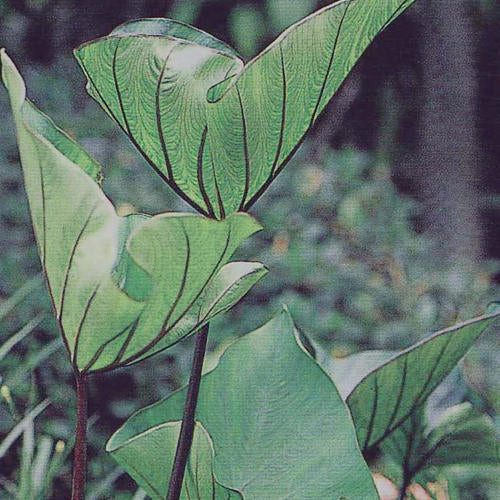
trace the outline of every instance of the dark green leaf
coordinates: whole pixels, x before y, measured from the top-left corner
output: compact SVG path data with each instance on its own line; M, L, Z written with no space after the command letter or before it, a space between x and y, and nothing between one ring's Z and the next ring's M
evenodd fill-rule
M480 413L467 402L449 409L441 419L440 423L430 434L427 439L427 455L426 466L464 465L473 463L495 465L500 465L499 440L493 421L486 415Z
M500 313L497 312L491 315L479 317L451 328L439 332L410 348L374 370L363 379L346 399L354 420L360 445L364 451L378 445L402 425L426 400L438 385L453 369L470 348L475 341Z

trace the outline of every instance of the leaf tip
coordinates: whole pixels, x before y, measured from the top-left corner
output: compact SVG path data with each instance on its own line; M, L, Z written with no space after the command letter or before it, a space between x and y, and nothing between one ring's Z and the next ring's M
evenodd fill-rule
M26 97L26 88L22 77L17 68L7 53L5 48L0 48L0 68L2 80L7 90L11 102L11 106L14 111L18 110L22 105Z

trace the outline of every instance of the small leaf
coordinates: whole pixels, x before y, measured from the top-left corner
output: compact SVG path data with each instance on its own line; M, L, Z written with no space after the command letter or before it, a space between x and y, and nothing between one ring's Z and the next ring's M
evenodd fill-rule
M388 454L401 469L406 485L425 477L431 477L436 478L434 467L465 466L472 471L472 464L486 466L499 466L499 442L494 424L488 416L479 413L468 403L463 403L450 408L442 418L438 427L428 433L426 426L423 406L414 412L405 422L381 443L381 448L384 453Z
M197 410L197 418L209 432L215 447L215 471L217 479L226 486L240 491L246 500L269 500L286 498L320 500L344 497L355 500L378 499L370 473L363 460L356 442L354 429L346 407L330 379L304 349L288 312L283 311L264 326L233 343L220 358L218 366L211 372L203 376ZM150 429L182 417L186 388L136 413L109 439L108 450L114 450L132 439L137 439Z
M261 263L239 262L233 262L224 266L206 289L204 293L202 302L199 313L199 318L210 318L229 309L247 293L261 278L267 274L267 270Z
M107 449L115 459L135 480L153 500L164 500L167 494L176 448L182 422L168 422L152 428L114 447L108 445ZM201 499L232 500L243 499L239 493L225 488L216 481L214 471L214 452L212 442L208 434L201 424L196 423L190 455L187 464L180 500Z
M352 414L357 432L359 442L364 452L378 445L409 419L411 415L421 407L437 386L453 369L481 334L499 314L498 312L492 315L482 316L437 333L404 351L371 372L361 381L347 398L347 402Z
M17 130L22 165L37 243L53 304L67 350L76 369L80 371L107 370L135 362L168 347L194 332L212 317L234 305L265 272L260 264L240 264L235 267L240 271L231 273L224 267L237 247L248 237L260 229L259 223L246 214L234 214L221 222L192 214L163 214L152 217L137 215L119 217L97 182L100 178L98 165L71 139L26 99L26 90L21 76L8 56L1 51L2 77L9 93ZM215 302L200 316L200 310L208 303L205 294L207 287Z

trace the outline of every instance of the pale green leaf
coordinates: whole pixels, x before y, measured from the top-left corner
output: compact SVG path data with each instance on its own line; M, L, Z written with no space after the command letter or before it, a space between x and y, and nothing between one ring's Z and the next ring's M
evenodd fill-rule
M358 384L347 398L347 402L352 414L361 448L365 451L378 445L406 422L411 415L420 408L438 385L453 369L482 333L493 321L499 315L498 311L493 314L482 316L437 333L404 351L372 371Z
M182 422L168 422L148 429L144 432L129 439L112 448L108 444L108 449L116 460L136 481L153 500L164 500L166 497L178 439ZM212 442L208 434L201 424L196 423L191 450L186 469L180 500L198 499L217 500L235 500L243 498L236 492L225 488L217 483L214 473L214 452Z
M315 353L315 358L322 367L334 381L340 393L345 400L353 390L359 383L366 376L372 371L394 356L396 352L388 351L366 351L351 355L344 358L336 358L314 345Z
M202 378L196 418L202 423L213 440L215 451L215 475L222 484L241 492L245 500L301 499L318 500L344 498L360 500L378 499L368 468L363 460L356 441L355 432L345 404L327 375L305 350L288 312L284 310L264 326L233 343L223 354L217 367ZM181 418L186 394L184 388L170 397L136 413L112 436L107 448L112 452L123 444L158 426Z
M66 346L76 369L86 371L105 370L132 363L170 346L196 330L215 315L235 304L265 272L260 264L237 265L239 272L229 273L224 267L242 241L260 229L259 223L246 214L234 214L221 222L197 215L168 213L150 217L139 215L120 217L97 183L99 176L98 166L76 143L57 128L50 119L40 113L25 97L24 82L11 60L2 50L2 78L9 92L17 130L21 159L36 238L50 293ZM212 300L215 306L200 312ZM203 294L209 289L209 299Z
M123 25L109 35L80 46L75 54L88 79L88 91L124 131L147 160L179 194L201 212L219 217L240 210L247 210L282 170L320 114L375 37L410 6L416 0L341 0L318 11L295 24L255 58L245 64L228 46L200 30L169 19L140 20Z

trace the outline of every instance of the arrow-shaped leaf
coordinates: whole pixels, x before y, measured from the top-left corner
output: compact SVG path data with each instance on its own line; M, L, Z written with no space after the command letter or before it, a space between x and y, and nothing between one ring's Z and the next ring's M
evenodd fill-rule
M500 313L496 312L489 315L479 317L448 329L438 332L427 339L409 348L373 370L357 385L347 398L347 402L353 417L360 445L364 452L378 445L407 421L412 414L420 408L438 385L453 369L482 333Z
M82 45L74 53L88 78L88 90L125 132L147 160L180 195L203 213L220 217L238 210L247 210L265 190L287 163L322 111L376 35L412 5L415 0L341 0L318 11L289 28L258 56L245 64L228 45L197 29L169 19L148 19L131 22L117 28L110 35Z
M99 186L100 167L68 136L59 129L25 97L26 90L21 76L8 56L1 51L2 77L9 94L16 125L25 181L35 233L50 293L65 342L75 368L81 371L106 370L134 362L169 346L195 331L215 315L227 309L237 302L266 271L262 264L240 263L224 267L232 254L242 241L260 229L256 221L245 214L236 214L223 221L211 220L197 215L168 213L152 217L140 215L119 217Z
M246 500L268 500L288 498L318 500L344 498L361 500L378 498L368 469L363 461L356 441L354 429L346 407L332 382L304 348L288 312L283 311L264 326L233 343L220 358L218 366L202 378L196 417L208 431L214 443L216 477L225 485L241 492ZM178 420L182 415L186 392L184 389L161 401L136 413L110 439L107 448L114 455L116 449L133 439L137 439L138 447L143 434L170 421ZM135 460L132 456L133 461L125 465L127 471L135 477ZM157 446L163 449L165 444L159 441ZM144 450L150 445L144 442Z

